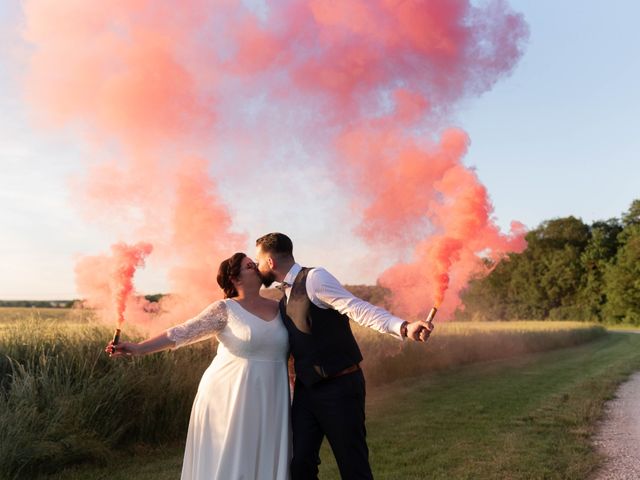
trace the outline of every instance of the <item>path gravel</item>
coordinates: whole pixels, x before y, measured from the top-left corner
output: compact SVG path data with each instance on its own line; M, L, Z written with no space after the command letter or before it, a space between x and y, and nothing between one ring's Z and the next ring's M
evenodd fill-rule
M600 470L593 476L593 480L640 480L640 372L636 372L628 381L621 385L616 394L616 398L607 403L605 407L604 419L600 425L594 440L596 448L608 458ZM628 333L640 333L640 332L626 332Z

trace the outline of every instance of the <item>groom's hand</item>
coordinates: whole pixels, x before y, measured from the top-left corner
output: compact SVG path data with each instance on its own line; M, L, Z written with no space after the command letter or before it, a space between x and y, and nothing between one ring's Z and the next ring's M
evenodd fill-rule
M407 337L415 341L426 342L430 335L434 327L432 323L420 320L418 320L407 324Z

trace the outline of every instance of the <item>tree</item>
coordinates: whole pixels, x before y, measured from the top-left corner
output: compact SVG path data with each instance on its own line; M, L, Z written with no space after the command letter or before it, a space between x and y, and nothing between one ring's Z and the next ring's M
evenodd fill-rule
M580 256L590 240L590 228L579 219L571 216L546 221L527 235L528 249L532 264L522 281L528 281L530 285L529 292L536 291L534 296L529 295L523 298L524 302L529 304L531 310L536 312L539 318L551 317L555 319L578 318L582 315L578 301L578 293L581 289L584 275L584 269L580 261Z
M561 319L596 320L640 325L640 200L634 200L621 218L595 222L589 227L573 216L545 221L527 234L528 248L519 254L512 254L497 265L487 277L472 281L461 296L466 309L458 318L501 319Z
M550 248L555 249L562 248L567 245L572 245L582 250L587 244L590 237L590 231L588 226L579 219L572 216L544 221L537 229L530 231L526 238L530 248L533 245L546 249Z
M581 257L581 261L584 271L585 278L579 296L579 302L583 307L586 320L603 321L603 308L606 302L604 273L615 257L618 249L618 236L623 229L618 219L613 218L606 221L594 222L591 227L591 238Z
M622 218L622 222L625 227L632 225L636 225L640 224L640 199L635 199L631 204L627 212L623 213Z
M629 209L622 217L624 227L617 237L619 245L614 261L607 267L604 278L605 282L606 303L604 313L608 319L617 323L625 323L640 325L640 200L634 200Z
M468 319L480 310L482 316L497 319L542 319L551 316L557 318L578 317L578 293L583 286L584 270L580 258L590 239L590 229L581 220L571 216L546 221L526 235L528 246L526 250L520 254L512 254L498 265L488 277L470 283L464 294L462 299L468 311L465 315Z

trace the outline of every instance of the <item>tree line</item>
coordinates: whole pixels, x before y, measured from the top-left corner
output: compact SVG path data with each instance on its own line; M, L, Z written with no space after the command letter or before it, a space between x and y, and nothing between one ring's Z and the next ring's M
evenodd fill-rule
M77 300L0 300L0 307L27 308L72 308Z
M525 236L529 246L521 253L509 255L497 264L486 263L492 270L488 276L472 280L462 295L464 307L455 314L458 320L567 319L607 323L640 325L640 200L634 200L629 209L619 217L586 225L581 219L572 216L545 221Z

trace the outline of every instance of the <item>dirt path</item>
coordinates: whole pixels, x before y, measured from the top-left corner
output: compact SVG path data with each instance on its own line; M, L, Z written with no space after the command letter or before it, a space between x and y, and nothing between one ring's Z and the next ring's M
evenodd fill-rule
M630 377L628 381L620 386L615 399L607 403L603 420L594 439L594 444L607 458L602 468L593 476L593 480L636 480L640 478L640 371ZM633 333L640 334L640 331L628 331L624 333Z

